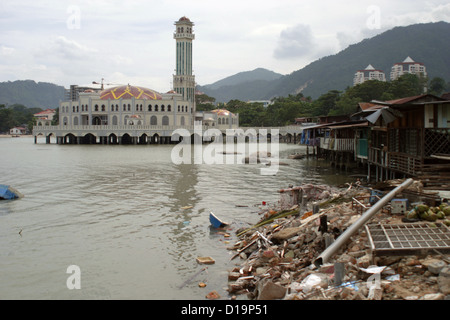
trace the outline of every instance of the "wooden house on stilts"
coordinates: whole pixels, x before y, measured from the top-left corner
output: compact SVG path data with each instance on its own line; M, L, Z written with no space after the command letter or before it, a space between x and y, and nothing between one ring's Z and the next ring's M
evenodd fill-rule
M313 126L303 130L301 143L316 149L315 153L326 158L336 166L346 165L350 161L361 163L367 166L367 172L368 180L380 181L398 178L413 177L421 180L425 188L434 189L450 190L450 100L446 98L426 94L389 101L372 101L368 103L359 103L358 112L351 116L353 120Z

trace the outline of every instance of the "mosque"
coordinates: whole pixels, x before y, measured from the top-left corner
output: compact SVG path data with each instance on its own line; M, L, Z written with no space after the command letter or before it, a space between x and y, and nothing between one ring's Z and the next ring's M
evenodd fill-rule
M195 124L201 124L205 128L216 128L223 131L239 127L239 115L220 108L209 112L197 112L195 104L195 77L193 73L193 41L195 37L193 30L194 23L186 17L181 17L175 24L175 31L173 36L176 41L176 68L173 77L173 89L166 93L160 93L151 89L136 85L128 84L105 89L102 84L100 89L72 86L65 101L60 102L59 113L59 126L51 126L48 122L38 121L33 129L33 134L37 143L37 137L42 135L46 137L46 142L50 144L50 137L56 137L58 144L133 144L170 143L172 132L180 127L192 131Z

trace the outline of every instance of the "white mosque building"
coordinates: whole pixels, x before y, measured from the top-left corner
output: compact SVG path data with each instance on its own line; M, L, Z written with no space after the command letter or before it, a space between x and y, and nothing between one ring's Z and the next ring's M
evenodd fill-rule
M130 84L104 89L103 84L101 89L71 87L67 100L60 102L59 113L59 126L52 126L41 122L32 130L35 137L35 143L39 135L45 135L49 144L51 135L56 137L59 144L83 144L87 143L116 144L128 143L135 144L162 143L169 143L173 131L179 128L185 128L189 130L200 120L203 126L212 127L223 130L239 127L239 116L225 110L217 110L208 113L196 112L195 105L195 77L193 73L193 41L195 37L193 30L194 23L186 17L181 17L175 24L176 28L173 36L176 41L176 71L173 77L173 87L168 93L160 93L148 88L136 85Z

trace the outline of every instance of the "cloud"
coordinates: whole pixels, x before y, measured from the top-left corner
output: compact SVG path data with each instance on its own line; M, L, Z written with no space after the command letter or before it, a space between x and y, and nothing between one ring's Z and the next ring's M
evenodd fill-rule
M315 41L310 26L301 24L298 24L294 26L286 29L281 32L279 37L277 46L274 51L274 57L278 59L284 59L297 58L309 55L312 51L313 46Z
M5 57L10 56L12 56L15 52L16 50L13 48L2 45L0 47L0 55Z
M50 46L53 53L64 59L73 60L73 59L77 60L89 58L94 54L98 53L98 50L85 46L73 40L70 40L63 36L57 36L52 42Z

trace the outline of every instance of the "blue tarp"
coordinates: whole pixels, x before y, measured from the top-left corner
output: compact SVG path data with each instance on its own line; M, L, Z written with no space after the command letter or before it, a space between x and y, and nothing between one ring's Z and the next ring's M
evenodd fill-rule
M19 194L9 186L7 185L0 185L0 199L10 200L11 199L15 199L20 197L20 194Z

